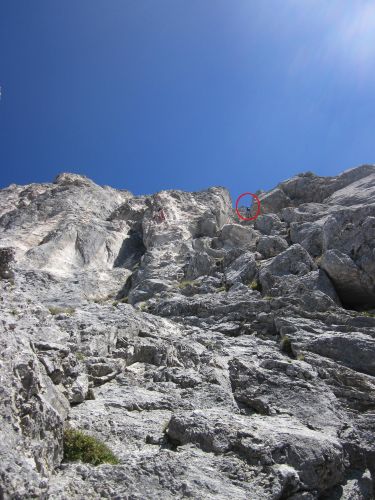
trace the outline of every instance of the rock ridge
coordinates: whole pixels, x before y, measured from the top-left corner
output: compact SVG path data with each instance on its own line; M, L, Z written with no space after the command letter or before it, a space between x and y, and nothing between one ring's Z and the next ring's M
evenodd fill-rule
M60 173L52 183L13 185L0 190L0 418L0 498L9 499L171 499L191 497L196 499L313 500L324 499L369 500L374 498L375 450L375 165L363 165L333 177L320 177L310 172L298 175L259 195L262 211L256 221L244 222L237 217L229 191L219 186L196 192L166 190L150 195L135 196L131 192L98 185L84 175ZM71 426L107 443L118 458L119 465L96 465L64 461L63 432Z

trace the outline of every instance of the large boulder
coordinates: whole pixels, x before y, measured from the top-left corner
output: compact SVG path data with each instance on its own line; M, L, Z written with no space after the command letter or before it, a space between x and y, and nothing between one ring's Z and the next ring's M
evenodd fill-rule
M323 254L321 266L331 278L343 302L349 306L362 307L375 305L375 209L372 205L368 207L362 207L358 209L340 211L330 216L325 223L323 229Z
M305 425L321 430L328 430L334 434L340 427L344 412L336 407L336 398L331 388L327 387L319 376L319 372L313 366L302 359L293 362L275 347L271 348L267 345L259 342L256 348L257 357L244 354L229 361L229 373L234 395L239 404L243 405L260 415L275 415L286 412L297 418Z
M345 305L353 307L364 306L370 306L375 304L375 295L370 277L365 274L362 271L349 256L337 250L332 249L323 254L321 262L321 267L329 276L335 285L338 294Z
M259 216L255 221L254 225L255 229L266 235L276 234L280 231L283 226L283 224L280 219L276 214L270 213L268 214L264 214Z
M231 264L226 270L225 275L225 279L227 284L232 285L238 282L248 284L253 280L257 272L257 267L255 259L253 254L249 252L245 252L233 262Z
M272 286L284 276L289 275L302 276L318 268L306 250L300 244L294 244L286 250L264 264L261 269L259 276L262 287L265 291L269 290Z
M284 208L289 206L293 206L293 203L289 197L285 193L282 189L277 188L265 194L260 196L261 208L263 214L270 213L278 213Z
M293 243L298 243L308 251L310 255L314 256L318 256L322 254L323 238L323 230L321 223L308 222L300 224L293 221L290 225L290 238Z
M258 235L253 229L239 224L227 224L222 227L221 232L218 239L217 246L229 249L234 248L244 250L255 250L256 243Z
M287 249L288 245L287 241L279 236L263 236L258 240L257 247L257 251L266 259L274 257Z
M275 464L286 464L293 468L298 475L300 485L307 489L321 491L335 484L343 478L344 468L344 456L342 447L335 437L308 429L297 420L280 416L266 417L254 415L250 417L229 414L214 410L206 410L187 413L174 413L168 427L168 436L181 444L193 443L208 452L219 453L230 453L238 454L243 457L251 464L261 464L268 466Z

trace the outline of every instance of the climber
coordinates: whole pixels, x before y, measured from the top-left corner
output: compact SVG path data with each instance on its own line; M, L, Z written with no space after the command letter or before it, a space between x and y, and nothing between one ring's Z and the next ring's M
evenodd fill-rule
M247 207L246 210L246 218L250 218L251 216L251 207Z
M159 205L156 209L156 212L153 217L153 220L157 222L157 223L161 223L165 221L166 219L164 211L162 207L160 206Z
M165 214L163 208L160 208L158 214L159 214L159 218L160 222L162 222L166 220Z

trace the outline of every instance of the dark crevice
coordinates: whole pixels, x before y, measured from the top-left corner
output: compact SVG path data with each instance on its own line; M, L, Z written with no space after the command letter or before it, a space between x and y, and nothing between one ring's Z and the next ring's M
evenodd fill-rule
M133 278L133 274L127 278L127 279L124 286L118 293L116 297L116 300L120 300L125 298L126 296L127 298L132 287Z
M166 431L164 435L164 442L161 447L165 449L168 449L172 451L177 451L178 447L181 446L182 443L177 439L172 438L168 433L168 431Z
M135 266L139 263L146 250L143 241L142 234L138 231L131 229L128 234L128 236L123 242L119 252L115 260L114 264L114 268L124 268L128 269L133 270Z

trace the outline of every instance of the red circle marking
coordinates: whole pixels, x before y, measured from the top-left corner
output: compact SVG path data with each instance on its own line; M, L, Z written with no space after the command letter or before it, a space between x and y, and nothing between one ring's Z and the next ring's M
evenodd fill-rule
M239 218L246 221L255 220L260 214L261 208L261 204L259 199L257 195L249 192L247 192L242 194L237 198L236 205L236 212ZM251 196L256 200L257 204L257 211L255 215L255 216L249 218L243 217L240 213L238 209L238 204L241 198L245 196L249 195Z

